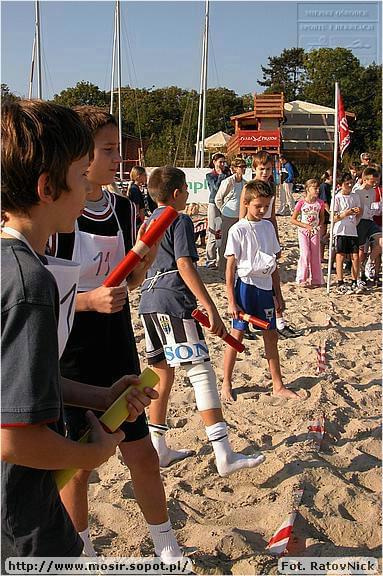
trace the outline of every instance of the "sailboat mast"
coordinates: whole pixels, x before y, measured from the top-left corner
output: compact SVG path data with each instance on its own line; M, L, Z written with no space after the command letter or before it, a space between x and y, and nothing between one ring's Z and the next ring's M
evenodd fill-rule
M205 43L204 66L204 86L203 91L202 114L202 134L201 138L202 142L201 153L200 167L203 168L204 166L204 162L205 150L204 146L205 136L206 112L206 104L207 82L208 56L208 42L209 20L209 0L206 0L205 11Z
M197 126L197 134L196 145L195 158L195 162L194 166L199 168L200 160L200 138L201 118L202 114L203 88L204 83L203 80L204 61L205 45L205 32L203 36L202 51L201 63L200 74L200 78L199 101L198 115Z
M35 0L35 16L36 26L35 33L36 45L36 49L38 72L38 88L37 97L42 100L42 81L41 58L41 49L40 26L40 11L39 0Z
M114 94L114 84L115 62L116 51L117 31L117 6L115 6L114 17L114 29L113 40L112 63L111 77L110 98L110 114L113 114Z
M120 180L123 181L123 152L122 129L122 117L121 94L121 33L120 10L120 0L116 0L116 7L117 29L117 48L118 66L117 71L118 93L118 118L119 140L119 148L121 157L120 166Z
M199 101L199 105L197 127L197 140L195 158L195 167L203 167L204 153L204 139L205 129L206 107L207 72L208 36L209 12L209 0L206 0L205 5L205 21L202 48L201 65L200 82ZM202 132L202 140L200 139Z

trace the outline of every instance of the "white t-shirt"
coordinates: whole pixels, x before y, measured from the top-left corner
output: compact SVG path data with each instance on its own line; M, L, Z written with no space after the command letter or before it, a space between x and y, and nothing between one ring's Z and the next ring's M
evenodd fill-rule
M334 223L334 236L358 236L357 232L356 215L352 214ZM360 202L359 195L354 193L355 194L344 195L341 193L337 193L334 200L334 212L343 212L349 209L349 208L360 207Z
M234 255L237 266L237 273L243 282L247 284L254 285L263 290L272 290L272 274L276 268L276 255L281 249L277 239L273 225L270 221L265 220L255 221L250 221L245 218L240 220L229 229L225 253L225 257Z

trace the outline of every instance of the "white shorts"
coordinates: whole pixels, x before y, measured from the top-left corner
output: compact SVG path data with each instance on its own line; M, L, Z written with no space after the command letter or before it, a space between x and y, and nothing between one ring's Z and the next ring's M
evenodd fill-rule
M165 360L169 366L173 367L188 364L195 364L210 360L208 348L206 344L201 326L193 319L183 319L165 314L159 313L148 313L141 315L141 320L145 331L146 353L148 364L153 365Z

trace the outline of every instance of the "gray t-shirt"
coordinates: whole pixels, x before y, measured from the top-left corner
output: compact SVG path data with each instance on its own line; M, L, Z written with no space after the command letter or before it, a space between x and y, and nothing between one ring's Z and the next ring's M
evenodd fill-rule
M57 329L58 315L58 291L53 277L21 241L2 238L1 243L2 265L1 271L2 341L1 361L2 366L1 407L2 427L25 427L35 424L45 424L58 433L64 434L63 419L63 408L59 369ZM1 555L26 556L76 556L81 553L82 543L60 499L52 472L2 462L2 540L4 548Z
M180 214L165 233L158 250L155 260L147 273L147 277L141 289L140 314L157 312L171 315L180 318L191 318L191 313L197 306L196 298L186 285L177 270L177 259L188 256L194 262L198 262L198 255L195 243L193 222L187 214ZM159 207L153 213L148 222L159 216L164 207Z

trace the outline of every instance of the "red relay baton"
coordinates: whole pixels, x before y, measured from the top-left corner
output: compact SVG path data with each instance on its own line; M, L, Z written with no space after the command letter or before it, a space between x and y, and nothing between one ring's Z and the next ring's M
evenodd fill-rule
M246 321L262 329L267 329L270 327L270 323L258 318L258 317L244 313L245 312L239 312L239 317L241 320Z
M173 207L167 206L144 233L141 238L114 269L111 272L103 282L103 286L108 287L114 287L119 286L122 282L132 271L135 267L145 256L153 245L178 216L179 214Z
M240 342L232 336L230 334L226 334L223 338L224 341L232 347L238 352L242 352L245 350L245 346ZM201 324L207 328L210 328L210 325L208 316L198 309L195 309L192 313L192 317L196 320Z

